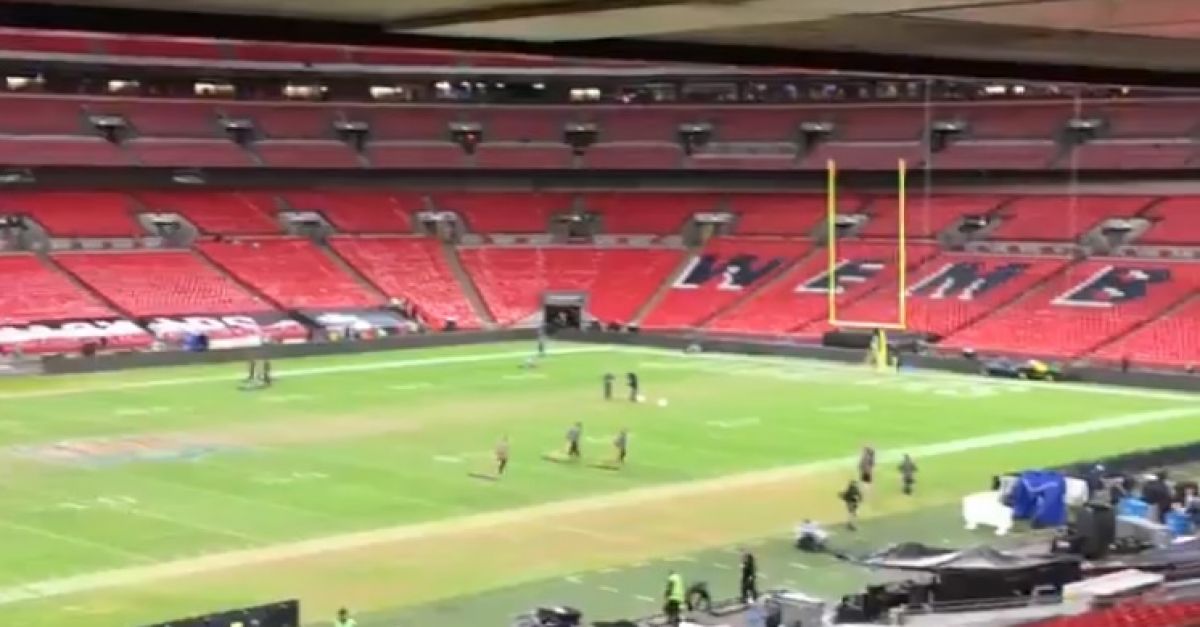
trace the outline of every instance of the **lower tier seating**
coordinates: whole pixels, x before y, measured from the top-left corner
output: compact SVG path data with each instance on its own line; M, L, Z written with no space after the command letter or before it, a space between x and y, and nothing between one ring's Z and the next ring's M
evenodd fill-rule
M1153 205L1142 215L1152 221L1151 227L1139 238L1138 243L1165 245L1200 245L1200 197L1192 196L1180 196L1165 199Z
M175 316L195 314L241 314L272 310L271 306L247 292L234 282L211 267L189 251L139 251L129 252L65 253L54 256L56 261L86 284L125 311L135 316Z
M1017 199L1001 208L999 212L1003 219L997 227L989 233L989 238L999 240L1030 241L1072 241L1109 218L1131 218L1151 202L1152 198L1144 196L1081 196L1074 198L1067 196L1030 196Z
M971 348L981 352L1022 353L1071 358L1084 354L1128 332L1136 325L1158 315L1200 290L1200 264L1177 263L1149 260L1112 259L1087 261L1072 266L1025 296L945 339L943 345L955 348Z
M69 319L101 319L117 316L114 312L71 282L69 278L44 263L32 254L0 255L0 275L15 288L0 290L0 325L24 324Z
M474 232L489 233L543 233L549 230L551 215L570 212L571 198L568 194L547 194L512 192L478 192L474 193L450 193L434 194L433 199L438 209L455 211L464 219L468 228Z
M199 249L227 271L261 292L273 301L288 309L333 310L377 307L384 303L344 271L327 255L308 240L288 238L227 242L203 242L198 245Z
M242 192L146 192L138 195L142 201L151 211L178 213L195 225L202 233L222 235L247 235L276 234L281 232L281 228L275 217L277 208L274 196L266 193Z
M795 333L813 324L827 320L829 313L829 262L826 248L816 248L777 281L760 289L743 302L718 316L708 325L709 329L744 334L774 334ZM839 307L850 307L856 299L896 282L898 274L897 246L893 243L841 242L837 250L838 269L835 274L838 292L837 299ZM936 251L933 246L909 245L908 260L909 267L916 266Z
M408 233L412 231L411 214L422 209L422 199L416 195L399 196L383 192L369 192L329 190L325 191L291 192L282 195L288 205L297 211L319 211L335 228L344 233Z
M680 232L693 214L699 212L714 211L717 206L717 196L709 194L667 193L641 193L615 192L604 194L590 194L585 196L584 205L587 210L599 214L603 222L603 232L610 233L674 234Z
M334 237L329 244L348 262L389 297L404 299L413 304L432 326L439 329L449 320L454 320L462 328L478 328L481 323L448 264L440 243L433 239L410 237Z
M1019 296L1065 266L1066 260L1026 257L1008 257L977 255L965 253L945 253L932 258L908 274L907 325L910 330L945 336L987 315L992 311ZM849 321L875 321L894 322L899 320L897 281L848 305L838 316ZM814 333L818 328L809 326Z
M736 214L735 233L745 235L809 235L824 222L827 215L827 197L817 194L742 194L729 197L729 210ZM856 212L861 206L861 199L848 195L842 195L838 203L843 212Z
M461 249L460 255L493 316L500 324L507 325L524 321L540 311L542 294L548 291L588 292L587 312L604 322L629 323L640 307L645 304L680 261L681 252L671 249L643 249L576 247L508 248L490 247Z
M688 328L697 326L784 273L795 261L803 256L809 247L808 243L797 241L767 241L736 237L722 237L710 241L698 255L694 257L659 303L641 322L644 328Z
M905 225L907 238L933 238L966 216L981 216L989 213L1005 201L1004 197L984 194L953 196L931 196L927 199L920 195L909 195L905 209L906 216ZM866 209L871 218L858 234L863 237L878 237L895 238L899 236L899 213L898 200L894 197L876 197Z
M1098 350L1092 355L1097 359L1113 365L1127 359L1135 366L1151 365L1184 368L1200 366L1200 298L1193 298L1181 307L1173 309Z

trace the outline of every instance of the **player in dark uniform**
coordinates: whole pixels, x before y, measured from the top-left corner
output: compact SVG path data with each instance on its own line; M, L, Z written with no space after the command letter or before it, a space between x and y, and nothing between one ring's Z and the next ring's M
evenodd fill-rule
M626 376L629 389L629 400L632 402L637 402L639 395L639 382L637 374L633 372L628 372Z
M625 462L627 454L628 438L628 431L626 428L622 428L615 437L613 443L616 450L617 458L616 460L618 465L623 466Z
M269 359L263 359L261 366L261 373L260 378L261 384L265 387L270 387L273 381L271 372L272 366Z
M898 468L902 479L903 493L906 495L912 495L915 482L915 475L918 469L915 463L908 454L905 454Z
M577 422L570 427L566 435L567 443L567 456L573 460L577 460L581 457L580 442L582 435L582 422Z
M845 490L838 495L846 506L848 515L847 527L851 530L856 530L856 525L858 508L861 503L863 497L862 492L856 481L851 480Z
M864 484L869 486L872 482L873 476L873 472L875 465L875 450L870 446L864 446L861 453L859 464L860 481Z
M613 385L615 381L615 376L611 373L606 373L603 377L603 391L605 400L611 400L612 398Z
M743 550L741 566L741 584L740 589L741 601L744 603L752 603L756 601L759 595L757 587L757 570L755 556L747 550Z
M495 451L495 455L497 466L497 470L496 474L498 477L503 475L508 464L509 458L509 444L508 437L504 436L497 445Z

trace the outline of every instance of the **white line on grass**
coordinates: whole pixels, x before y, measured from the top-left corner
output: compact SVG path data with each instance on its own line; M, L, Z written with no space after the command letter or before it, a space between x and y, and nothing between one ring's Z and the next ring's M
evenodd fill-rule
M599 586L598 589L602 591L615 594L619 594L621 592L617 588L609 586Z
M428 357L353 364L347 364L290 369L283 365L273 375L278 379L430 366L474 363L528 357L528 351L508 351L504 352ZM242 378L240 374L224 374L124 382L106 382L73 388L0 393L0 400L66 396L80 394L221 382L237 383ZM612 351L610 347L601 345L563 347L555 350L555 355L607 352Z
M250 549L209 554L203 556L40 581L0 589L0 605L121 586L139 585L174 577L181 577L338 552L491 528L505 524L521 524L554 516L588 513L688 496L698 496L800 478L815 473L850 466L857 462L857 456L851 455L796 465L699 480L645 487L606 495L552 502L500 511L467 515L456 518L343 534ZM1103 431L1199 416L1200 408L1193 406L1123 415L1059 426L1021 430L913 447L907 451L919 459ZM886 451L880 454L880 463L891 463L899 460L900 452ZM598 572L617 572L616 568Z
M654 598L649 596L643 595L635 595L635 599L639 601L651 603L658 601Z
M725 429L738 429L756 426L761 423L761 419L757 417L747 417L729 420L713 420L705 422L710 426Z

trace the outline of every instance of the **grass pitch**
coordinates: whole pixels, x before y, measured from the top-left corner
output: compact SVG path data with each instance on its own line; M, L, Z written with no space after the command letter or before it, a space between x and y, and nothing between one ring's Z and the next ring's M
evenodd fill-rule
M877 374L860 368L800 361L557 344L536 369L520 368L532 348L523 343L279 361L277 385L267 391L239 391L240 365L0 381L0 609L15 624L124 626L291 597L302 598L307 620L317 623L343 604L387 624L421 624L428 608L454 608L454 624L505 624L494 603L472 601L516 584L503 609L555 599L563 582L585 589L590 616L656 608L658 587L577 584L711 548L783 534L803 516L833 521L840 512L834 495L853 473L855 453L866 442L882 450L880 479L864 507L868 518L918 512L983 488L993 472L1071 461L1175 442L1200 424L1195 395L990 380L931 373ZM601 400L601 375L639 372L648 403ZM542 457L562 452L564 432L576 420L584 422L584 464L550 463ZM916 499L900 496L893 466L901 452L913 453L921 469ZM623 426L631 430L630 462L618 472L591 466L612 459L611 437ZM484 481L470 475L492 472L492 447L505 434L511 439L512 463L502 480ZM806 572L789 577L804 586Z

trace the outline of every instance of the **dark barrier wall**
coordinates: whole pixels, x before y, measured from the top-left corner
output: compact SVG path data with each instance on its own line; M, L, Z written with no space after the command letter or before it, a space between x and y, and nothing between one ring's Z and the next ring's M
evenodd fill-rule
M532 339L537 335L533 329L482 332L464 332L394 337L365 342L294 344L193 353L175 352L102 355L90 358L76 357L49 357L42 360L46 374L86 373L150 367L234 362L257 358L282 358L364 353L403 349L475 344ZM845 363L863 363L864 351L809 345L698 338L684 334L654 333L617 333L564 331L555 336L562 340L619 345L640 346L681 350L694 343L700 344L705 351L757 355L791 356ZM1200 376L1180 374L1125 372L1095 368L1083 368L1070 370L1072 380L1100 384L1200 392ZM905 357L905 364L914 368L971 374L980 373L980 362L961 358L910 355Z

